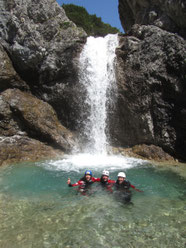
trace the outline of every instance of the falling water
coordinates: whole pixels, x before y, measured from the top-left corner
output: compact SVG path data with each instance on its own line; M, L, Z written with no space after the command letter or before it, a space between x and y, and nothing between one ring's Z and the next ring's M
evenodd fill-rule
M97 38L89 37L80 57L80 82L86 90L86 98L85 102L87 114L83 121L84 131L84 135L87 137L88 141L86 144L85 152L93 154L106 154L106 148L108 143L106 132L107 120L107 107L110 100L108 97L110 92L116 84L114 67L115 57L115 50L118 45L118 39L117 35L108 35L103 38L101 37Z

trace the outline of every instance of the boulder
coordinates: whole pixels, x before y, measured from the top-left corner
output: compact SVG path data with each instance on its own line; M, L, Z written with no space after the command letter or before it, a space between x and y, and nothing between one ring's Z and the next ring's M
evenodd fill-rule
M142 145L137 145L133 147L128 148L116 147L112 147L111 149L112 153L130 157L132 157L140 159L153 161L160 162L167 162L169 163L176 162L176 160L162 149L163 148L154 145L150 145L140 144Z
M141 145L137 145L133 147L132 147L131 151L135 154L139 156L144 159L159 161L174 161L174 158L167 153L160 147L153 145L147 145L143 144Z
M54 147L59 148L67 152L73 148L75 144L75 137L72 132L71 132L61 125L57 118L56 112L53 109L49 104L40 100L28 93L21 91L17 89L8 89L1 94L0 99L1 103L0 108L0 136L13 136L22 133L23 136L28 136L35 139L46 143Z
M41 142L22 135L13 135L15 136L8 137L4 136L0 136L0 166L3 165L16 163L21 162L34 162L43 159L43 160L60 157L63 155L63 152L59 150L53 148Z

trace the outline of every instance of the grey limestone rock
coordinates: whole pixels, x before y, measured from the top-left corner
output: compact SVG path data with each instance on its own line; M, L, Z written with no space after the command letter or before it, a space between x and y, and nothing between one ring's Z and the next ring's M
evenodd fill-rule
M120 46L117 50L117 74L119 94L118 101L118 112L119 120L117 123L118 128L112 132L114 132L119 143L123 145L130 146L141 144L154 145L159 146L171 154L185 160L186 158L186 65L186 44L185 40L186 34L186 4L185 0L147 0L119 0L119 13L122 24L127 33L120 37Z
M79 53L86 39L86 34L81 28L77 28L75 24L68 19L62 7L57 4L56 0L0 0L0 36L2 44L8 53L11 60L16 71L19 75L29 86L32 93L38 97L51 104L57 112L59 118L68 126L73 127L69 123L73 122L77 114L75 108L77 101L74 93L77 89L78 75L77 61ZM73 117L71 111L75 113Z
M177 33L185 37L186 37L186 0L119 0L119 12L122 25L125 31L128 32L134 24L147 25L154 25L168 31L172 32Z
M186 150L185 151L186 139L186 121L185 117L186 107L186 79L185 75L186 69L186 45L185 40L181 37L163 30L155 26L134 25L131 31L131 35L120 37L120 46L117 50L117 55L118 61L117 65L118 93L118 114L119 118L118 127L115 131L117 139L123 144L130 146L138 144L153 144L161 147L172 154L185 158Z
M68 152L76 145L75 135L64 126L73 127L72 123L75 119L77 102L76 95L78 86L78 56L86 39L87 34L68 19L62 7L57 4L56 0L0 0L0 148L0 164L16 162L16 161L41 159L61 154L57 149Z
M18 88L27 91L29 91L29 87L19 76L16 72L8 55L0 43L0 92L9 88Z

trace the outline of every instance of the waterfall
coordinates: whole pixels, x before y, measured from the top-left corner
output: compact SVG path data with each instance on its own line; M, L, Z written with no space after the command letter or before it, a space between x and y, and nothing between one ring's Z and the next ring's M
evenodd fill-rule
M62 160L50 162L45 168L59 170L59 171L63 170L67 172L73 171L78 172L85 169L90 169L94 171L99 171L105 169L113 171L114 170L119 170L133 167L143 163L143 162L137 159L125 157L120 155L107 154L107 147L109 144L108 135L108 113L110 119L110 108L115 97L117 97L115 93L117 89L115 74L115 50L118 45L118 39L117 35L109 35L103 38L99 37L100 38L89 37L80 56L79 63L79 91L81 94L76 95L79 99L79 104L81 107L81 113L78 121L80 132L79 142L84 144L83 145L82 149L75 148L72 154L64 156Z
M106 149L108 142L106 131L107 123L107 107L111 99L109 99L110 92L116 85L114 64L115 60L115 50L118 45L118 39L117 35L108 35L102 39L102 37L96 38L92 37L88 37L87 42L80 56L80 83L83 87L85 91L85 101L86 111L83 110L81 117L83 120L83 131L84 135L87 139L84 151L93 154L106 154Z

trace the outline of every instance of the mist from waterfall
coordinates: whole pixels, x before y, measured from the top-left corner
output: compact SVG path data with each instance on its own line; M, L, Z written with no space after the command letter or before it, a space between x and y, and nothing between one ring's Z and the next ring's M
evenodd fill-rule
M83 149L85 152L93 154L106 154L106 149L108 142L106 131L107 123L107 110L109 103L112 99L109 98L111 90L115 88L116 84L114 63L115 65L115 50L118 45L118 35L108 35L105 37L100 37L96 38L92 37L88 37L87 42L80 56L80 83L83 87L86 93L85 100L86 111L81 114L83 125L83 130L84 136L88 139Z

